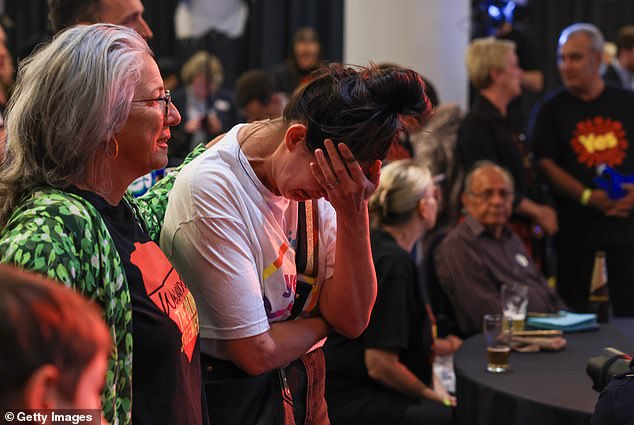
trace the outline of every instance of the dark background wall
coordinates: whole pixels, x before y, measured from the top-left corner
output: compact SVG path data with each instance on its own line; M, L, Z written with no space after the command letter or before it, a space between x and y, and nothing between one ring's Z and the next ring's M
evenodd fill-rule
M292 35L295 30L303 26L313 26L320 35L325 58L341 61L343 53L343 0L250 0L245 2L249 7L249 16L244 34L238 39L227 39L220 34L212 33L201 39L182 43L174 37L174 12L179 0L144 0L145 18L154 32L154 38L149 42L157 57L172 56L181 62L197 49L204 48L219 56L225 66L226 81L228 85L244 70L255 67L267 68L272 65L283 61L287 55ZM47 38L47 11L46 0L8 0L4 23L8 24L9 46L15 58L28 53L36 43Z
M527 20L527 26L537 49L545 77L545 85L546 89L558 86L560 82L556 66L557 39L562 29L575 22L591 22L601 29L607 41L613 41L619 28L625 25L634 25L634 0L530 0L531 12Z
M287 54L293 31L301 26L310 25L315 27L321 36L326 59L341 60L343 56L343 0L248 0L250 12L245 34L239 40L227 40L219 34L211 34L203 39L183 44L174 39L173 16L178 0L145 0L146 17L155 34L151 44L157 56L173 56L181 61L197 48L203 47L219 55L225 64L228 84L232 82L236 75L251 67L265 67L283 61ZM607 40L613 40L619 27L634 23L634 0L529 0L527 16L517 26L524 29L533 41L537 49L539 62L545 74L545 89L551 89L559 84L556 66L556 40L559 33L564 27L576 21L594 22L604 33ZM46 27L46 0L7 0L7 13L11 24L9 31L9 45L14 54L24 54L37 39L41 39ZM407 37L406 29L402 29Z

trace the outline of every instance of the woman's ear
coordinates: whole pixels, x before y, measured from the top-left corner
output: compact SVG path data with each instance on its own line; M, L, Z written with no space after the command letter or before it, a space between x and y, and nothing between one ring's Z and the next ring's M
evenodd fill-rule
M418 201L418 214L421 219L426 222L427 222L428 208L425 198L423 198Z
M424 220L425 218L425 211L427 211L427 209L425 206L425 198L422 198L418 200L418 216Z
M32 373L24 388L23 400L25 404L24 408L29 409L49 409L56 408L60 405L59 400L59 392L58 388L59 382L59 371L54 365L46 364L41 366Z
M489 76L492 82L495 83L499 78L502 73L503 73L503 69L493 68L489 71Z
M295 123L290 125L285 134L285 143L289 151L292 152L298 144L305 140L307 131L307 129L305 125L301 123Z

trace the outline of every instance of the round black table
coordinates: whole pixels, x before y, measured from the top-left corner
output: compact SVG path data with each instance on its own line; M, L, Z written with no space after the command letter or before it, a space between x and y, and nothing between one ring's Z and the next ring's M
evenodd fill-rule
M563 351L557 352L520 353L512 352L510 358L510 372L495 374L486 371L486 354L484 336L476 335L466 340L454 357L458 405L456 415L458 425L536 425L572 425L589 423L598 395L592 388L592 382L585 372L587 361L590 357L598 355L604 347L613 347L628 353L634 353L634 319L613 319L611 323L602 325L600 330L566 334L567 346Z

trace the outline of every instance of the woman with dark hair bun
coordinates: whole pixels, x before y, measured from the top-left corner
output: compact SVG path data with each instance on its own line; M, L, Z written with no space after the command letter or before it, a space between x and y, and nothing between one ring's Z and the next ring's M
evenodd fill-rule
M190 287L199 307L203 357L211 423L222 424L256 424L258 411L249 407L246 394L229 389L264 376L285 375L293 398L295 423L328 424L324 395L324 358L320 347L330 330L355 338L366 328L377 290L369 239L368 200L378 185L381 162L405 126L420 122L430 109L421 77L413 70L380 70L376 67L356 68L332 63L318 70L309 83L294 93L281 118L236 126L209 150L183 169L172 190L161 238L161 246Z

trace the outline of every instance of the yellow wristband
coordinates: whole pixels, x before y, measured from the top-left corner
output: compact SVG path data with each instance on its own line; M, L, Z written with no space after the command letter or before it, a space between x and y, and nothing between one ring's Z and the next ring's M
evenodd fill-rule
M592 190L589 188L585 188L582 193L580 199L580 204L584 206L587 206L591 197L592 193Z
M447 407L451 407L451 402L449 398L444 398L443 401L443 405Z

